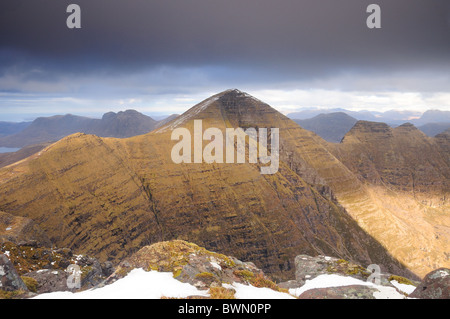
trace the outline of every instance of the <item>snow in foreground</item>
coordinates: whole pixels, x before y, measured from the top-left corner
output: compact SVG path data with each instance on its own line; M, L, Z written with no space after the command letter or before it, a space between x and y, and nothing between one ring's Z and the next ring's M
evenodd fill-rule
M190 284L180 282L174 278L171 272L144 271L143 269L134 269L125 277L111 284L101 288L93 289L76 293L68 292L56 292L43 294L33 297L39 299L159 299L163 297L184 298L191 296L202 296L209 297L208 290L200 290ZM232 288L236 291L235 296L238 299L291 299L310 289L317 288L337 287L351 285L362 285L376 288L378 292L374 292L374 297L378 299L396 299L405 298L405 296L397 292L395 288L382 286L377 285L350 277L346 277L337 275L321 275L313 279L306 281L305 285L299 288L289 290L289 294L275 291L268 288L258 288L253 286L236 283L223 285L227 288Z
M163 297L168 297L185 298L192 295L201 296L209 296L206 291L202 291L187 283L183 283L175 279L171 272L163 272L151 271L147 272L142 269L133 269L127 276L111 284L101 288L93 289L76 293L68 292L57 292L42 294L35 297L42 299L133 299L159 299Z

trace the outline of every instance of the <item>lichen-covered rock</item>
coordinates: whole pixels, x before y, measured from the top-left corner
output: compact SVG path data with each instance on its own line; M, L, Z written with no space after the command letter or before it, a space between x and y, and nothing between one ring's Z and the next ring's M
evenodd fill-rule
M0 298L8 298L24 294L28 292L28 288L19 275L13 265L5 254L0 254Z
M373 294L379 291L374 288L369 287L360 285L350 285L348 286L321 288L312 289L308 290L301 294L298 298L301 299L376 299Z
M305 255L298 255L295 259L295 264L296 270L295 272L296 280L300 285L304 284L306 280L310 280L322 274L338 274L346 276L350 276L359 279L366 280L371 274L363 267L345 260L326 256L319 256L313 257Z
M252 262L243 262L235 258L209 251L192 243L180 240L174 240L156 243L152 245L144 247L121 263L116 271L104 284L108 284L123 277L131 270L135 268L142 268L148 271L155 270L163 272L172 272L174 277L183 282L189 283L201 289L208 289L212 287L221 287L222 283L231 283L235 282L267 287L277 290L278 286L265 276L262 270L258 269Z
M58 291L74 291L73 289L69 289L67 282L68 274L62 270L58 270L42 269L37 271L31 272L26 274L27 277L32 278L37 281L36 293L40 294L44 293L48 293Z
M8 258L4 254L0 254L0 288L6 291L23 290L28 290L26 286L20 277L13 265Z
M39 243L35 241L27 241L18 243L7 242L0 244L0 252L7 254L11 262L16 269L19 275L34 279L37 282L36 293L44 293L58 291L75 291L79 289L89 289L94 287L101 283L110 275L114 272L114 266L107 262L102 264L95 258L88 256L73 254L72 250L68 248L63 248L53 249L39 246ZM67 269L72 265L77 265L79 272L77 275L80 283L79 288L72 288L68 286L67 281L72 272Z
M450 299L450 269L446 268L439 268L427 274L421 283L417 287L409 296L413 298L428 299Z

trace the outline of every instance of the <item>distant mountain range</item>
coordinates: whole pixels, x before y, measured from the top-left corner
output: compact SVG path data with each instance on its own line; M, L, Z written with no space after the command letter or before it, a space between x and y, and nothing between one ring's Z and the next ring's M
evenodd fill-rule
M443 111L433 110L427 111L417 118L412 118L415 113L417 117L417 113L407 111L403 112L397 111L391 111L383 113L373 113L366 111L357 112L345 110L337 112L328 112L332 110L320 110L322 113L315 115L319 110L307 110L300 112L291 113L287 116L304 128L312 131L326 140L335 143L339 143L342 139L350 130L358 120L386 123L392 127L396 127L405 123L409 123L413 124L420 130L428 136L432 137L450 128L450 111ZM307 117L314 115L311 119Z
M393 126L400 125L404 123L409 122L417 126L423 125L429 123L450 123L450 111L433 110L429 110L423 113L412 111L397 111L393 110L384 112L366 111L352 111L340 108L336 108L332 109L307 109L287 114L288 117L292 119L309 119L321 114L342 112L347 114L358 120L372 121L377 122L383 122Z
M10 122L0 121L0 137L6 136L18 133L24 129L32 123L30 122L20 122L18 123L14 122Z
M166 122L165 120L157 121L148 116L133 110L127 110L116 113L112 112L105 113L101 119L97 119L69 114L65 115L57 115L49 117L40 117L29 123L18 123L0 122L0 133L4 133L0 138L0 147L20 148L25 146L43 143L51 141L56 141L64 137L77 132L96 135L102 137L108 137L125 138L148 133Z
M330 142L339 143L345 135L355 124L358 120L343 112L338 112L334 113L320 114L310 119L302 119L304 120L295 119L294 121L302 127L308 130L312 131L320 136L326 140Z

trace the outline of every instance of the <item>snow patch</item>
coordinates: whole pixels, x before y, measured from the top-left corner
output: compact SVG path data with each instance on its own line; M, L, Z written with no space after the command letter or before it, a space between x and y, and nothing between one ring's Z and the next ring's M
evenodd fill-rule
M220 271L222 270L222 267L216 262L210 262L210 263L212 266Z
M294 299L296 298L286 293L280 292L275 291L269 288L265 288L255 287L250 285L246 285L239 283L233 283L232 285L228 284L222 284L226 288L233 289L236 291L235 296L236 299Z
M109 285L75 293L69 292L59 292L47 293L36 296L34 299L159 299L163 297L186 298L190 296L200 296L209 297L208 290L200 290L190 284L181 282L174 278L172 272L145 271L141 268L132 270L127 276ZM238 299L296 299L287 293L278 292L268 288L260 288L249 285L237 283L222 285L226 288L231 288L236 291L235 296Z
M416 289L416 287L412 285L404 284L397 282L399 281L393 280L389 282L399 290L409 295L410 294Z
M171 272L163 272L151 271L147 272L140 268L134 269L125 277L109 285L103 287L75 293L69 292L55 292L38 295L33 299L159 299L163 297L185 298L191 296L203 296L207 297L210 295L205 291L199 290L191 284L181 282L175 279Z

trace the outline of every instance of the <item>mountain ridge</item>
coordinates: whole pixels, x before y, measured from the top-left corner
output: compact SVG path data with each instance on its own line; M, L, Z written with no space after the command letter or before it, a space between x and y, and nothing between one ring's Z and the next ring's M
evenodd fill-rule
M386 244L394 243L396 229L389 226L386 232L390 237L373 237L380 234L369 227L374 215L381 210L387 217L389 211L379 208L366 184L334 155L335 150L324 140L315 134L304 129L268 105L238 90L228 90L205 100L159 129L146 134L124 139L105 138L84 134L73 134L46 148L40 154L0 170L0 191L7 195L0 198L0 210L32 219L47 231L51 240L72 249L96 254L100 258L122 259L144 245L162 240L177 239L188 240L214 250L218 249L244 260L250 260L279 279L293 271L292 258L301 253L331 255L357 261L362 264L377 263L395 273L410 272L386 250ZM204 128L251 127L280 127L280 170L274 175L260 175L258 164L245 163L241 164L174 164L170 157L170 148L175 142L171 141L169 128L181 127L192 128L195 119L204 120ZM388 250L419 274L423 273L423 269L410 260L418 257L398 253L391 246L387 245Z

